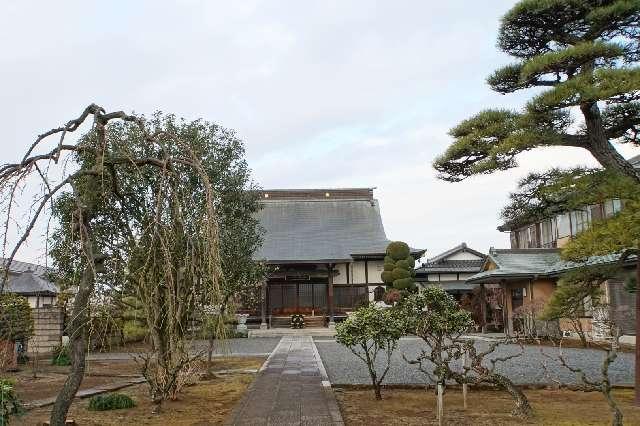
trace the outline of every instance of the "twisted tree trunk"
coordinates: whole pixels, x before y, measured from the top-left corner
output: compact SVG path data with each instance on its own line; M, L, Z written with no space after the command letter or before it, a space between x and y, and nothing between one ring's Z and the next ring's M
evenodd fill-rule
M581 104L580 108L585 120L587 140L589 145L585 147L605 169L614 171L631 178L640 184L640 174L615 148L611 143L606 135L601 114L598 105L594 102Z
M529 418L533 416L533 410L524 394L511 380L506 377L501 375L491 374L488 381L493 383L502 388L511 395L514 400L515 407L512 411L513 415L519 418Z
M84 376L87 345L87 330L90 317L88 308L91 296L94 290L96 273L101 272L104 256L93 254L93 243L90 238L91 234L88 217L86 213L80 213L81 220L78 225L83 239L83 248L88 259L82 275L74 301L72 314L67 330L69 337L69 346L71 361L71 370L62 388L58 394L51 413L50 422L51 426L64 426L69 409L82 382Z

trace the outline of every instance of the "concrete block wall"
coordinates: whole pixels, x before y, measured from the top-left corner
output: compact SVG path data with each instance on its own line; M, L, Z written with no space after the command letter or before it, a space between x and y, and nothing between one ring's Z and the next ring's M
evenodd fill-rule
M57 307L44 307L32 309L32 314L34 321L34 335L29 341L27 345L28 352L33 353L45 353L50 352L61 343L63 330L64 317L62 309Z

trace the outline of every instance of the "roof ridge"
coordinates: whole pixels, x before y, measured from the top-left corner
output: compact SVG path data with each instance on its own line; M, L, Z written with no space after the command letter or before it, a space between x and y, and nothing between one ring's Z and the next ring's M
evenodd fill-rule
M477 256L485 258L486 254L480 252L470 248L466 243L467 242L462 242L456 246L441 253L433 257L426 260L426 263L431 263L436 262L449 256L457 252L462 251L467 251Z

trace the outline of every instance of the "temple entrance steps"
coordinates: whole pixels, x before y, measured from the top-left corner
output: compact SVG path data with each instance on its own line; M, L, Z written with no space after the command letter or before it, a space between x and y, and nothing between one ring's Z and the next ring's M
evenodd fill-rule
M304 315L305 328L318 328L326 326L326 318L323 316L308 316ZM271 328L290 328L290 316L275 316L271 318Z
M275 328L260 330L262 329L248 329L248 338L275 337L290 337L294 336L323 337L335 337L336 332L334 328L320 327L322 328L305 328L301 329L281 328Z

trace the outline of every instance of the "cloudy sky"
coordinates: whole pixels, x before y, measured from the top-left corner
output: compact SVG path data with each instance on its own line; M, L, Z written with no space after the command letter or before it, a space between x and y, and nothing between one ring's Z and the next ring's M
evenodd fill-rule
M489 72L510 60L495 47L499 19L515 2L506 0L394 1L161 1L124 1L102 2L3 2L0 12L0 96L2 162L17 160L38 133L66 122L93 101L109 109L149 114L158 109L191 119L202 118L236 130L246 144L248 157L256 181L265 188L376 187L387 235L436 254L464 241L477 250L508 246L508 236L496 231L500 209L521 175L555 165L594 164L586 152L563 149L539 151L523 155L519 169L454 184L438 181L430 163L451 141L446 132L459 121L486 107L518 107L528 98L528 94L503 96L490 91L484 81ZM26 260L38 260L43 248L37 237L17 257Z

